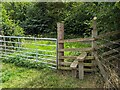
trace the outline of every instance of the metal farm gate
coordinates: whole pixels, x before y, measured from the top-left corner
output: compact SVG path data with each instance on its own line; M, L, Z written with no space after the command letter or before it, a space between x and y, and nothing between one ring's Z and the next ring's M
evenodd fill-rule
M57 65L56 63L57 57L57 39L53 38L43 38L27 37L11 36L0 36L0 59L3 60L9 60L7 61L11 60L10 62L14 62L16 58L20 57L19 58L19 60L23 62L28 61L26 62L38 63L42 65L44 65L48 67L56 69ZM14 59L14 61L12 60L13 59Z

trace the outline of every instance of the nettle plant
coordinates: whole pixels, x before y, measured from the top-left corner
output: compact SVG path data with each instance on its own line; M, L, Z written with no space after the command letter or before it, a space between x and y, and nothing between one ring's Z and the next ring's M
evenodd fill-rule
M29 68L36 68L41 69L45 67L47 68L47 65L41 63L31 59L32 60L27 60L27 58L22 57L24 56L16 55L11 55L11 57L2 59L2 61L8 63L12 63L18 66L21 66Z

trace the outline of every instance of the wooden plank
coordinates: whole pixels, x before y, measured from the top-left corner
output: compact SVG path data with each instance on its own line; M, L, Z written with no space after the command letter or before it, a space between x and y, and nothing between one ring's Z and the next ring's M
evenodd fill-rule
M61 65L64 66L69 66L73 63L71 62L61 62ZM84 66L89 66L90 67L95 66L91 63L84 63Z
M114 41L104 44L101 45L94 49L99 49L112 46L112 45L120 43L120 40L115 40L117 41ZM113 42L113 43L112 44L112 42Z
M78 51L85 52L89 52L93 50L92 48L68 48L66 49L59 49L59 52L68 51Z
M78 62L78 60L74 60L71 64L70 67L74 69L77 68Z
M95 60L94 56L86 56L85 60Z
M88 53L84 52L80 54L76 59L79 61L83 61L87 55L87 54Z
M75 77L76 79L77 73L77 69L72 69L72 77Z
M117 31L113 31L106 33L100 35L95 38L98 39L106 37L112 36L116 34L119 34L120 32L118 29Z
M62 70L73 70L69 67L65 67L59 66L59 68L57 69Z
M84 68L84 72L93 72L97 70L92 68L91 69L85 68Z
M69 70L67 71L73 70L69 67L59 67L59 70ZM92 69L84 68L84 72L92 72L96 70L94 69ZM78 71L78 68L77 69Z
M59 58L63 59L76 59L78 57L76 56L63 56Z
M79 75L79 79L83 79L84 77L84 67L83 62L80 62L78 65Z
M114 59L119 60L120 60L119 56L120 58L120 54L115 54L117 55L112 55L107 58L104 59L107 61L109 61Z
M75 39L72 39L60 40L59 43L70 42L89 42L95 40L94 38L79 38Z
M78 60L75 60L71 63L70 68L72 68L72 76L75 77L76 77L77 73L77 70Z
M58 52L60 48L61 49L64 49L64 43L59 43L60 40L64 40L64 24L62 23L57 23L57 35L58 33L57 37L57 41L58 39L57 44L58 44L57 47L58 47L57 52L58 54L57 57L58 55L57 66L60 65L60 63L64 61L64 59L60 59L59 57L64 56L64 51L62 52ZM57 68L58 68L59 67L57 67Z
M61 65L64 66L69 66L73 63L71 62L61 62Z
M120 49L120 47L113 49L103 53L102 55L103 57L114 53L117 51L115 50L119 51Z
M84 66L92 67L95 66L91 63L84 63Z
M96 62L99 68L102 75L106 82L108 79L108 77L106 71L105 71L103 66L102 65L102 64L99 59L96 52L95 54L94 52L95 60L98 62Z
M79 79L83 79L84 77L84 62L83 62L85 58L87 55L87 54L88 53L84 52L82 53L76 58L78 61L78 67L79 75Z
M75 59L79 56L61 56L60 59ZM94 60L94 57L92 56L86 56L85 60Z

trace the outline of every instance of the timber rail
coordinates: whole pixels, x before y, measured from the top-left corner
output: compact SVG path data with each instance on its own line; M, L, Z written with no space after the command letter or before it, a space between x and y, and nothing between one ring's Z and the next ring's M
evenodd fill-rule
M97 66L100 72L103 77L105 82L109 85L106 86L111 87L116 87L118 88L120 84L120 77L119 79L120 73L119 75L120 69L120 37L119 39L120 31L118 30L117 30L98 35L97 28L96 18L97 20L96 16L93 20L93 28L91 37L85 38L68 39L64 39L64 23L57 23L57 30L58 34L57 41L58 39L57 44L58 48L57 49L58 54L57 57L57 69L67 70L71 70L73 78L74 77L79 77L79 79L83 79L84 77L84 72L89 72L96 71L96 66ZM66 43L76 42L80 43L79 42L83 43L86 42L91 43L91 47L85 48L64 48L64 43L68 42ZM70 52L68 51L74 52L79 51L80 53L80 55L76 56L65 56L64 52ZM65 59L72 59L72 61L70 62ZM114 72L115 76L112 75L112 72ZM90 68L85 68L88 67Z

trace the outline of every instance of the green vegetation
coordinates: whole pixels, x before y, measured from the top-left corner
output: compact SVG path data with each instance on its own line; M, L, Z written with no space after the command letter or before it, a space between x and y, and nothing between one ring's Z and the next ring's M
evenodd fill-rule
M64 21L65 27L65 39L68 38L90 37L91 37L92 25L92 21L93 17L97 16L97 27L98 33L103 33L111 31L119 30L120 20L120 2L89 2L91 3L83 2L69 2L65 3L61 2L56 2L52 3L48 2L4 2L0 3L0 7L2 13L0 19L2 22L0 26L0 35L2 30L3 35L10 36L28 36L45 37L49 38L50 37L57 37L57 22L59 22ZM3 61L2 66L2 86L0 87L7 88L41 88L90 88L103 87L101 82L101 78L99 78L99 75L93 74L95 75L91 74L85 76L84 80L79 80L75 78L71 78L71 73L69 72L64 73L54 70L50 70L47 65L45 65L39 62L34 62L32 61L36 59L36 54L32 54L37 52L44 55L46 54L56 56L56 53L48 52L42 52L41 50L55 51L57 47L50 47L35 45L36 44L48 44L55 45L55 42L45 41L40 41L36 40L36 42L35 42L31 40L27 40L21 39L22 40L20 41L25 43L20 45L23 47L24 48L28 48L28 50L24 49L24 50L15 48L14 50L20 51L22 52L14 52L7 55L4 55L5 58L1 59L0 61ZM80 48L91 47L91 43L65 43L65 48ZM65 56L71 55L78 55L81 53L79 52L65 52ZM50 58L52 57L38 55L39 58ZM12 46L18 47L19 45L17 44L6 44L9 46L14 45ZM27 54L29 56L34 56L34 58L28 60ZM7 41L11 40L12 41L16 41L17 43L17 39L6 39ZM117 38L120 36L118 35L115 37ZM27 55L25 56L20 56L22 55ZM98 84L100 83L101 85Z
M70 2L66 3L58 2L60 3L54 2L55 3L41 2L5 2L3 3L2 4L3 26L4 34L7 35L20 35L24 32L25 35L40 36L44 34L48 34L56 37L56 23L59 22L64 21L65 25L65 34L68 35L77 35L81 37L86 37L90 36L92 28L91 27L93 17L97 16L97 27L100 33L101 32L118 30L119 28L120 22L119 18L120 12L120 6L119 2L89 2L91 3L83 2ZM23 27L23 31L22 29Z
M15 23L14 20L10 19L9 17L10 17L7 13L6 9L5 8L3 4L2 6L2 24L3 34L6 35L11 35L15 36L13 35L17 36L21 35L22 36L24 32L23 28L22 28L17 24L19 23Z
M80 80L75 78L71 78L71 73L67 72L64 72L64 74L60 71L53 70L47 69L46 68L37 70L38 69L31 69L15 66L14 64L10 64L2 63L2 78L3 82L2 87L5 88L92 88L101 87L100 82L98 82L100 78L98 78L97 74L95 75L86 75L84 80ZM97 81L97 85L96 83Z

